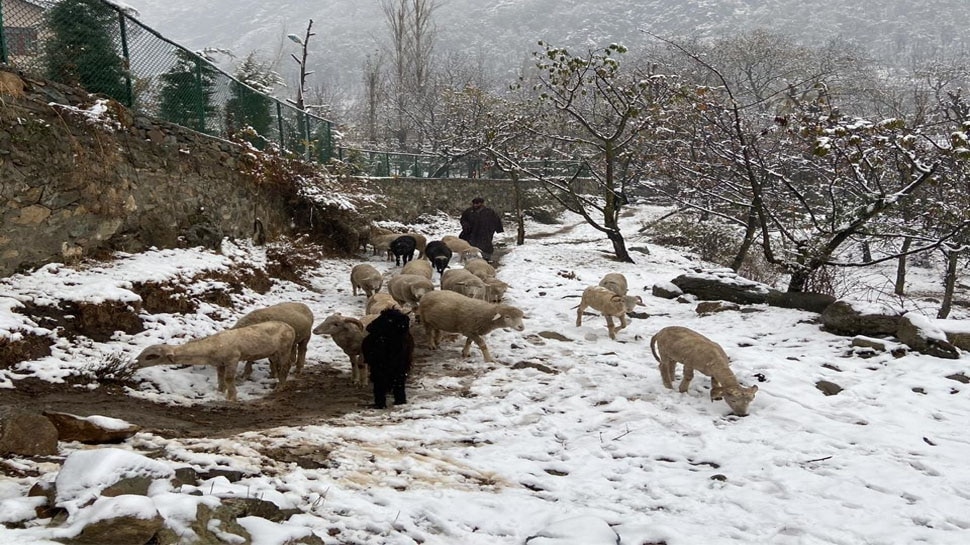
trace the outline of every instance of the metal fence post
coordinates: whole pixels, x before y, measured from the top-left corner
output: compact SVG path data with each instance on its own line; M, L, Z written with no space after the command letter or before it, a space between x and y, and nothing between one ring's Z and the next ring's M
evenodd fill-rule
M130 66L131 68L131 60L128 46L127 33L126 18L123 12L119 11L118 14L123 57L125 58L124 74L126 85L126 106L130 108L134 108L134 101Z
M0 62L4 63L4 64L8 63L8 55L6 43L6 36L4 31L3 10L3 0L0 0Z

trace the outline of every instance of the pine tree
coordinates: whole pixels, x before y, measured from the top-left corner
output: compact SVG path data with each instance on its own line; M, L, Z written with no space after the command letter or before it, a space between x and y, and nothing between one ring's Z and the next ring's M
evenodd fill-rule
M160 108L159 115L165 120L203 132L206 130L206 121L214 116L216 108L212 103L216 71L196 55L184 50L177 50L176 55L178 59L175 65L167 72L161 75Z
M117 51L110 31L118 26L117 12L98 0L63 0L47 12L47 25L51 35L45 46L45 58L48 78L65 84L79 86L92 93L101 93L129 105L131 100L127 84L125 63Z
M274 118L273 101L268 95L275 86L282 83L282 79L264 63L257 60L255 53L250 53L237 69L234 76L245 85L233 84L230 89L231 97L226 104L227 126L233 131L249 127L264 139L270 134ZM254 145L260 146L258 141L253 141Z

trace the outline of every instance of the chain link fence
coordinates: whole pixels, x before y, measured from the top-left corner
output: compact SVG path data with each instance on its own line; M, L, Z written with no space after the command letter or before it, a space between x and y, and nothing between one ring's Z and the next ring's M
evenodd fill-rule
M130 16L122 7L103 0L0 0L0 60L33 76L83 88L88 92L109 96L134 111L215 136L245 138L259 149L271 142L305 159L323 164L332 159L340 159L361 175L384 177L459 178L506 178L505 172L489 167L481 157L449 158L433 155L376 151L339 147L333 122L308 113L242 83L196 53L178 45ZM580 167L565 164L570 171Z
M307 159L323 163L335 155L334 127L330 121L300 110L275 98L259 92L230 76L199 55L169 40L130 16L120 7L101 0L0 0L0 61L16 67L29 75L83 88L89 92L108 96L138 112L201 132L223 137L243 135L259 148L270 142Z

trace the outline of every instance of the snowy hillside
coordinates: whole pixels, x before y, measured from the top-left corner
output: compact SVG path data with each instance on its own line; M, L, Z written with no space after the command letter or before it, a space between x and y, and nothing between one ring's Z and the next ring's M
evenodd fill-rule
M603 46L616 41L634 49L650 40L643 31L667 37L726 36L743 29L762 28L816 45L838 37L869 47L877 57L891 58L913 48L927 54L939 48L964 48L968 45L965 30L970 24L970 13L964 0L929 0L917 3L894 0L847 2L832 0L618 0L606 3L586 0L441 0L434 16L439 30L438 53L461 53L471 60L482 54L494 74L506 80L508 74L530 58L538 40L576 47ZM143 22L189 48L217 47L230 49L241 58L255 49L270 57L281 58L280 71L294 70L289 56L294 45L284 38L289 33L301 34L310 18L314 20L314 32L309 65L327 76L321 80L356 86L365 59L379 48L387 34L379 0L335 0L327 2L297 2L282 0L213 0L203 4L189 0L130 0L125 3L137 9Z
M521 545L569 545L820 544L903 543L964 544L970 525L970 471L966 463L970 387L947 376L970 373L970 355L949 361L917 354L863 353L850 348L849 339L821 332L814 313L760 306L699 317L693 304L651 297L650 289L699 264L687 255L632 236L636 265L609 260L606 240L575 216L566 216L562 225L528 225L526 245L514 247L507 232L497 275L512 285L505 299L526 312L525 332L495 331L485 338L497 362L485 364L476 348L469 359L460 358L461 339L452 336L438 352L429 350L417 325L417 364L409 385L409 404L385 410L370 409L368 391L356 393L356 407L343 414L217 437L180 437L153 432L152 424L117 448L156 456L152 464L240 469L245 478L233 484L220 477L185 489L152 487L149 500L175 526L197 503L236 495L257 496L303 512L282 523L260 523L254 544L275 545L307 529L329 544ZM0 371L9 390L29 376L55 381L112 353L131 358L150 343L185 340L226 327L248 309L291 299L309 304L319 320L333 312L360 315L365 301L350 294L350 266L364 260L390 274L397 269L379 258L363 254L356 260L326 260L306 278L310 289L282 280L264 296L246 289L234 297L231 309L205 303L197 313L146 316L146 331L97 343L82 339L58 341L51 356ZM0 334L24 323L10 298L123 296L138 279L191 278L194 270L265 261L261 249L227 244L222 256L201 251L152 252L79 268L51 267L0 281ZM667 325L686 325L722 344L741 383L760 386L748 417L733 416L724 402L710 402L708 377L698 375L685 395L664 388L648 345L651 335ZM127 396L180 406L225 407L211 368L176 366L141 370ZM590 313L580 328L574 325L580 292L610 271L622 272L645 303L629 326L610 341L602 317ZM329 338L313 337L304 379L333 372L349 383L348 360ZM10 524L31 505L24 494L37 479L0 477L0 517ZM240 405L269 409L286 401L286 393L272 395L264 366L257 368L257 380L239 385ZM65 533L37 520L23 528L0 528L0 543L41 544ZM301 447L328 460L315 469L270 459L266 451ZM626 234L663 211L642 205L623 220ZM52 479L59 469L55 462L24 459L17 466ZM934 270L913 270L914 291L936 290ZM455 233L456 220L444 217L426 229L431 237ZM844 388L838 395L825 396L815 385L823 379ZM68 526L95 516L76 504ZM321 412L334 401L326 390L313 398ZM93 447L63 442L62 456ZM130 495L109 500L120 510ZM195 285L188 292L205 293L205 286Z

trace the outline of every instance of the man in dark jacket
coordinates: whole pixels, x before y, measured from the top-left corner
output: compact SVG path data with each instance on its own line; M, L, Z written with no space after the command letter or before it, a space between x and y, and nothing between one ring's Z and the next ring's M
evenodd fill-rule
M504 232L501 219L495 211L485 206L483 197L477 197L472 200L472 205L461 214L460 223L462 228L459 238L468 241L471 245L480 249L485 260L490 261L494 250L492 240L494 232Z

